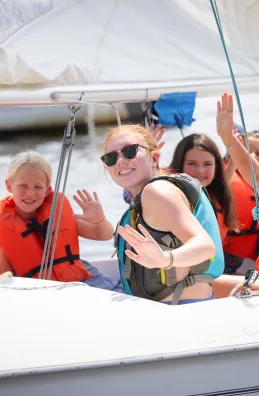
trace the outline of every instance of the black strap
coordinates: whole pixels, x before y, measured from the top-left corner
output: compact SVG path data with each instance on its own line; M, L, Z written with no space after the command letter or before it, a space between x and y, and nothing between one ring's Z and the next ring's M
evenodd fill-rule
M80 258L79 254L74 255L71 250L70 245L66 245L65 248L67 255L67 256L55 259L54 258L53 265L53 266L67 262L71 265L75 264L75 260L80 260ZM41 265L37 265L39 266L33 268L29 271L23 275L23 277L30 278L37 274L40 271ZM47 266L48 269L50 263L48 263Z
M228 231L227 236L236 236L253 235L258 235L259 233L259 229L251 229L247 230L241 230L241 231L237 233L233 231Z
M46 236L49 219L45 220L41 225L38 221L37 218L33 218L26 224L27 230L21 233L22 237L24 238L34 232L38 232L43 239L44 240L45 240Z

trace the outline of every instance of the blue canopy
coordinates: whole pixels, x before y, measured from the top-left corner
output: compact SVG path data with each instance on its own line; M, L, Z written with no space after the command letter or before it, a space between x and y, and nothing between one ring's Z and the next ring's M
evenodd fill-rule
M190 126L195 119L192 117L194 112L196 96L196 92L186 92L182 93L171 93L162 95L158 101L154 103L154 108L158 116L158 122L164 126L177 126L180 130L185 126Z

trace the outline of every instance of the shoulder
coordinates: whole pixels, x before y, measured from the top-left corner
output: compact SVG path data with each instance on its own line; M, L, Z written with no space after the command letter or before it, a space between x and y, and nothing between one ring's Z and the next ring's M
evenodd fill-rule
M161 205L165 202L169 201L173 203L177 200L183 201L185 203L189 206L189 202L182 190L173 183L168 180L155 180L154 182L147 184L144 188L142 192L142 204L147 203L153 202Z
M14 211L15 209L15 205L13 199L11 195L5 197L1 199L0 200L0 209L1 213L7 210L8 211Z

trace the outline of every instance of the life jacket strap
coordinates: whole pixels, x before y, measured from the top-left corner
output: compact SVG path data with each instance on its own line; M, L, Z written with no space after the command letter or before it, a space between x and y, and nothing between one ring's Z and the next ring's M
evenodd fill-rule
M125 255L124 260L124 270L122 276L124 279L128 279L129 280L131 276L132 268L131 261L128 256ZM126 250L133 250L129 244L125 241L126 242L125 244Z
M54 259L53 264L53 266L67 262L71 265L75 264L76 259L77 260L80 260L80 258L79 254L72 254L72 252L70 246L71 245L66 245L65 248L67 254L66 256ZM30 278L34 276L40 271L41 265L38 266L33 268L29 271L22 276L25 277ZM49 268L49 264L51 263L47 263L47 268Z
M227 236L235 236L239 237L237 236L252 235L258 235L259 233L259 229L252 228L247 230L242 230L239 232L232 231L228 231Z
M214 281L214 277L210 275L189 275L177 284L175 289L174 292L172 300L172 305L177 305L181 296L183 292L184 288L191 286L197 283L198 282L204 282L208 283L212 285Z
M45 241L48 225L49 219L45 220L41 225L36 218L32 218L26 225L26 226L28 229L21 233L22 237L24 238L34 232L38 232Z

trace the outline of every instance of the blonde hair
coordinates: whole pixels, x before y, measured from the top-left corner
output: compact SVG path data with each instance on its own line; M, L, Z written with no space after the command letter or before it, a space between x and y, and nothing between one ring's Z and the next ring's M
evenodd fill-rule
M21 167L27 165L27 166L41 170L46 175L48 184L49 185L51 184L52 170L50 164L46 161L44 157L37 152L36 151L28 150L29 151L24 151L16 155L12 160L9 166L8 171L7 179L11 180L11 179L15 177L16 173L20 170Z
M112 128L106 137L102 145L102 155L106 154L107 153L107 149L108 141L114 136L118 134L123 132L127 132L129 134L135 133L135 134L139 135L151 154L157 152L160 156L160 151L158 148L158 144L156 140L152 134L146 129L142 126L138 124L127 124L119 126ZM159 165L156 166L159 168Z

